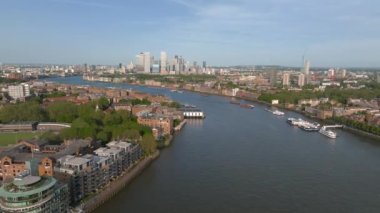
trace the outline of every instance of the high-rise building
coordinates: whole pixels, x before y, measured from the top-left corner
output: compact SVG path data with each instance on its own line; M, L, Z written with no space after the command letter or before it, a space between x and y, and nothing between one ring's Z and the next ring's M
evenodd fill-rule
M151 71L151 70L153 59L150 53L151 52L143 52L137 55L136 56L136 63L137 71L146 73L150 73Z
M277 83L277 72L273 70L274 71L270 71L269 74L269 83L273 86L275 86Z
M166 74L168 70L168 60L167 53L163 51L160 54L160 73L162 74Z
M310 62L309 60L305 60L304 63L304 74L306 79L306 83L309 83L310 81L310 76L311 78L310 73Z
M149 73L151 72L152 60L153 62L151 54L149 52L145 52L147 53L144 53L144 73Z
M305 75L301 73L298 77L298 85L299 87L303 87L305 84Z
M283 79L282 83L283 81L283 86L289 86L290 84L290 74L288 73L284 73L283 75Z
M157 61L157 60L153 62L152 67L152 71L151 72L155 74L159 74L160 72L160 61Z
M203 61L202 66L203 69L206 69L207 68L207 64L206 61Z

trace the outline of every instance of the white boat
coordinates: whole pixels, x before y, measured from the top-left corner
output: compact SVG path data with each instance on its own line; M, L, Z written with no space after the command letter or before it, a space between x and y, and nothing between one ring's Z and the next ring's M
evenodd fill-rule
M298 118L299 119L294 118L290 117L292 118L288 118L287 121L290 125L297 126L298 126L304 121L302 119Z
M320 133L330 138L335 139L337 137L337 133L333 132L332 130L328 130L324 125L319 131L319 133Z
M278 110L276 110L272 112L274 115L282 116L286 114L285 113Z

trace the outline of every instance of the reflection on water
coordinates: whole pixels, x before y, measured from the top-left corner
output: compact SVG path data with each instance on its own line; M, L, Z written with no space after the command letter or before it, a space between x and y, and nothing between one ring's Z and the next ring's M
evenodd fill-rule
M191 125L195 127L202 127L203 125L204 119L187 119L186 125Z

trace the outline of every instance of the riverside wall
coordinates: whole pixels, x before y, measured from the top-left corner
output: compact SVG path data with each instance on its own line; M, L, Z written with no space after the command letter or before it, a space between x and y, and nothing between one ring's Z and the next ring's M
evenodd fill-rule
M148 157L143 159L137 164L129 170L123 175L118 178L112 182L105 188L92 197L85 201L72 212L83 212L87 213L92 212L97 208L104 204L104 203L112 198L135 178L141 174L145 168L147 168L153 161L159 157L159 150L156 153Z

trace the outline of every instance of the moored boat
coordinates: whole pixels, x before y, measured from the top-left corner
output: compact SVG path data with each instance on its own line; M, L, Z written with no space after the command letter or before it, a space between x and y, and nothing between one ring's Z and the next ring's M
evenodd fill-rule
M255 106L250 104L240 104L240 107L245 108L253 109Z
M335 139L337 137L337 133L332 131L332 130L327 129L324 125L319 131L319 133L320 133L330 138Z

